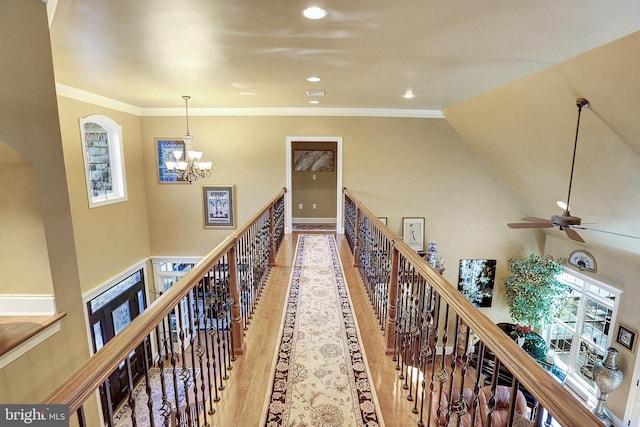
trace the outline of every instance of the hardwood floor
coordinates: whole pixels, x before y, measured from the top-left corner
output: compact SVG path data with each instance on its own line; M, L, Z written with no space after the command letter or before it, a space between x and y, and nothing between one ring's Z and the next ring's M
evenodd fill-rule
M288 286L298 232L285 237L278 255L276 265L271 272L255 313L246 333L246 352L236 360L225 389L221 393L221 401L216 404L216 412L210 419L210 426L259 426L272 372L272 365ZM411 411L412 405L407 400L401 383L396 381L397 373L395 365L390 356L386 356L383 336L353 264L353 259L343 235L336 235L339 251L366 354L373 382L387 427L416 426L417 418Z

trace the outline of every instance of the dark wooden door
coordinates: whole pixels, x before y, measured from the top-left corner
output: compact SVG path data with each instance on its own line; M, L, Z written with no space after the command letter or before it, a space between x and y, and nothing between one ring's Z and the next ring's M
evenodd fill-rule
M146 301L142 271L140 270L104 293L95 298L88 303L90 321L94 350L97 351L121 331L146 308ZM144 375L145 369L150 365L152 356L149 337L127 356L131 367L131 382L126 361L121 362L117 369L109 377L108 392L104 384L101 388L101 393L103 410L106 416L109 411L108 402L111 402L111 411L115 410L128 396L130 382L135 386Z

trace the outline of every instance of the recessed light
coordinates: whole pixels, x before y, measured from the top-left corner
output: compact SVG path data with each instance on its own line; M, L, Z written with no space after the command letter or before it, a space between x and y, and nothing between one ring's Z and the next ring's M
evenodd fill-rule
M561 201L557 201L556 203L558 207L559 207L564 210L568 209L567 208L567 204L565 202Z
M312 100L308 102L311 104L319 104L319 101L317 100Z
M408 89L403 96L406 99L410 99L414 97L414 95L411 89Z
M312 82L319 82L321 79L320 78L315 76L312 76L307 78L307 81Z
M325 18L328 14L327 10L319 7L314 6L306 8L302 12L302 14L305 18L313 20L317 20Z

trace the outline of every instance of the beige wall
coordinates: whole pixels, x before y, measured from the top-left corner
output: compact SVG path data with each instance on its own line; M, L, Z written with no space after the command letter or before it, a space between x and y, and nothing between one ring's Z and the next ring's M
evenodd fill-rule
M93 289L120 272L150 257L149 232L145 184L144 178L146 171L143 156L143 145L140 133L140 117L59 96L58 101L65 162L68 179L68 184L79 270L83 293ZM94 208L89 208L85 177L79 120L87 116L95 114L107 116L122 127L122 141L124 156L128 201Z
M606 407L612 411L619 419L623 419L625 408L632 384L638 379L633 376L633 371L637 356L637 344L634 353L615 343L615 335L617 331L617 324L622 323L636 331L640 331L640 316L638 316L638 302L640 298L640 290L637 285L637 279L640 275L640 262L629 254L617 253L597 248L580 245L552 236L548 236L545 247L545 254L551 255L555 258L562 258L567 259L574 250L587 250L596 258L597 268L596 273L582 272L583 274L622 290L616 325L612 333L611 346L619 350L617 361L618 366L624 373L624 382L616 391L612 392L607 400Z
M60 331L23 356L0 370L0 395L3 403L40 402L89 356L83 316L79 308L82 304L71 216L63 158L52 65L45 3L39 0L5 0L0 3L0 60L4 84L0 86L0 140L17 150L34 169L35 179L31 188L37 190L31 193L39 202L47 245L51 278L58 311L67 313Z
M388 218L390 228L400 235L403 216L422 216L426 218L426 239L436 239L447 266L444 276L453 283L457 283L459 260L465 258L497 259L496 293L492 308L483 310L495 321L509 320L504 301L502 281L508 273L507 258L542 251L544 238L542 233L517 233L507 228L506 223L525 215L514 198L466 145L444 119L416 119L349 117L190 117L190 127L197 149L204 151L204 156L214 162L212 177L193 184L158 184L156 172L147 174L151 251L152 255L203 255L225 236L229 234L229 230L204 230L202 226L201 185L236 184L239 224L244 222L285 184L285 140L287 136L343 136L343 183L375 213ZM142 117L142 134L146 168L156 168L154 137L179 137L184 127L184 119L179 117Z
M23 294L53 295L53 287L43 220L43 214L40 204L35 170L26 159L8 145L0 142L0 269L3 273L0 288L2 294Z

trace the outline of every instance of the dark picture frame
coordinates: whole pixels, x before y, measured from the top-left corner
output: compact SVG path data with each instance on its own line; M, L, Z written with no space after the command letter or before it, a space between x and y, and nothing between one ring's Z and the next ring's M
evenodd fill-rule
M235 185L227 186L202 186L203 206L203 214L204 228L221 228L234 229L236 222L235 217L236 213L235 204Z
M421 252L424 251L425 230L425 217L403 217L402 234L404 242L417 252Z
M622 324L618 323L618 328L616 336L616 342L624 347L628 350L634 352L637 339L637 332L629 328Z
M471 302L478 307L491 307L494 293L494 289L497 260L493 259L461 259L459 263L459 267L458 290Z
M169 183L187 183L187 181L179 177L175 170L173 171L168 170L166 166L166 161L175 161L174 151L182 151L182 158L186 158L185 148L185 144L183 140L179 138L155 138L156 146L156 161L158 183L162 184Z

